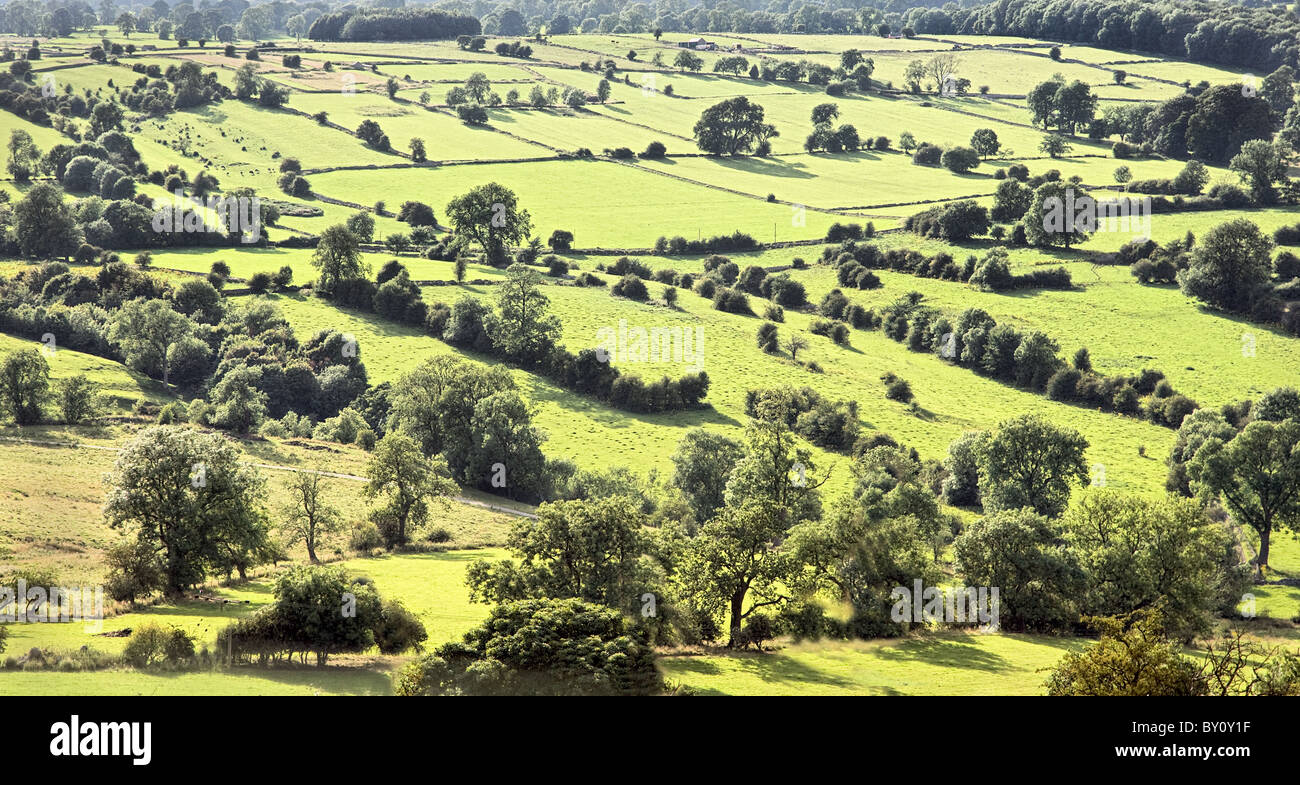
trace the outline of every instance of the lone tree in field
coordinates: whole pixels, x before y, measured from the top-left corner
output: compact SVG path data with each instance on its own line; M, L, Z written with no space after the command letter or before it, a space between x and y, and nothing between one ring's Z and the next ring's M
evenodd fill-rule
M1070 151L1072 147L1063 136L1057 134L1053 134L1044 137L1039 148L1042 152L1046 153L1052 158L1057 158L1064 155Z
M435 499L445 504L445 498L458 490L456 484L449 478L446 462L440 457L431 460L426 458L415 441L402 433L391 432L378 442L367 468L367 473L370 479L363 492L367 497L385 496L388 503L371 511L371 519L378 527L388 547L407 544L412 531L424 524L428 517L430 499Z
M417 137L412 137L409 142L409 147L411 154L412 161L418 163L427 161L427 155L424 140Z
M144 430L124 447L109 478L104 516L109 526L124 530L155 550L161 560L166 590L173 595L201 582L210 574L237 566L242 575L247 568L261 562L268 546L266 518L264 511L265 483L254 468L241 464L239 451L223 436L175 426L155 426Z
M9 415L19 426L39 423L41 416L41 403L49 388L49 365L39 351L29 347L9 354L0 363L0 415Z
M970 146L981 157L986 159L995 155L999 152L1001 145L996 133L993 129L983 128L977 130L971 135Z
M286 536L285 545L290 546L299 542L304 542L310 561L314 564L318 562L316 548L324 536L337 531L341 526L343 521L337 510L329 504L325 496L324 479L319 471L305 471L296 473L285 489L290 500L283 508L284 520L281 527Z
M1179 278L1183 294L1198 298L1215 307L1230 311L1247 311L1258 295L1266 289L1270 279L1270 257L1273 244L1252 221L1243 218L1225 222L1209 230L1197 244L1191 255L1189 267Z
M362 277L366 270L360 253L358 239L345 225L339 224L328 228L322 233L312 260L313 266L320 270L320 289L329 294L340 281Z
M1271 533L1281 526L1300 532L1300 420L1289 418L1278 422L1262 420L1252 422L1226 443L1221 438L1212 437L1196 451L1186 470L1193 486L1203 498L1221 497L1236 521L1247 524L1259 534L1260 543L1256 564L1259 577L1268 565Z
M527 265L516 263L507 268L506 278L497 288L498 319L493 324L491 336L495 346L507 356L518 362L527 363L540 359L554 343L560 332L560 324L556 318L547 314L548 299L541 289L541 273Z
M464 195L452 199L447 206L445 212L456 234L469 237L480 244L491 264L499 266L507 259L507 245L520 243L533 232L529 212L520 208L515 193L507 187L494 182L474 188Z
M764 108L743 96L739 96L716 104L705 110L694 127L694 135L700 148L706 152L719 155L736 155L747 154L764 142L779 135L774 126L764 122Z
M800 335L792 334L786 340L784 346L790 353L792 360L797 360L797 353L802 350L808 348L809 344L807 340Z

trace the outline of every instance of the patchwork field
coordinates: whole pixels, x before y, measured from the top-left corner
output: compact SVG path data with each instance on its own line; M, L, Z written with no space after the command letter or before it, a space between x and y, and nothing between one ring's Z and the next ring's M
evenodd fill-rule
M1121 164L1135 180L1174 179L1187 161L1152 153L1119 160L1112 151L1117 135L1066 134L1070 150L1049 157L1024 96L1054 75L1088 84L1099 116L1109 107L1162 102L1184 94L1184 84L1232 85L1262 74L1092 46L1006 36L707 33L699 72L674 65L687 32L489 36L481 52L448 41L322 42L270 34L259 60L244 59L252 42L185 44L144 31L128 38L138 49L95 62L85 52L118 31L103 25L41 42L29 84L48 78L56 93L109 102L143 77L132 67L197 64L232 89L244 65L288 94L278 109L234 97L151 114L126 108L120 127L139 157L133 170L139 202L165 197L163 170L179 166L190 189L201 172L216 178L216 192L246 189L311 215L284 214L257 246L151 247L146 261L97 226L109 200L82 189L61 194L86 226L66 253L21 250L17 204L44 184L58 185L54 163L0 181L0 220L8 241L0 272L14 308L54 307L62 289L22 285L37 274L94 281L111 257L70 255L94 234L132 270L179 288L226 264L223 307L270 306L287 321L295 340L275 350L292 354L320 331L337 331L366 368L370 388L400 381L429 358L450 357L509 369L547 459L563 459L594 475L627 467L656 501L656 526L684 514L681 489L671 490L674 452L694 428L743 441L748 432L747 394L756 389L806 386L830 401L854 401L863 434L888 434L924 461L942 461L957 438L1032 413L1087 440L1081 460L1107 487L1159 504L1178 430L1145 417L1055 399L892 339L879 329L852 329L842 344L827 337L817 305L835 289L877 316L912 292L951 321L973 307L1022 332L1042 331L1066 361L1085 346L1097 373L1114 376L1159 368L1173 387L1208 411L1300 384L1300 341L1281 327L1209 306L1173 285L1144 285L1112 257L1135 234L1101 231L1068 249L1012 245L984 232L959 243L904 231L909 215L964 199L991 208L1004 171L1015 164L1113 197ZM468 297L490 314L514 279L476 243L461 248L461 269L429 248L454 228L463 240L485 227L456 214L453 201L489 183L510 190L532 227L506 245L538 245L531 257L559 347L575 353L598 346L601 331L625 326L690 331L700 337L698 362L611 360L617 371L652 382L703 369L711 383L703 406L650 413L621 407L495 354L457 348L419 325L322 297L320 236L364 212L375 226L354 257L369 280L395 258L416 282L415 304L454 306ZM122 447L154 423L162 406L211 399L227 357L260 356L220 325L204 324L192 333L207 343L207 369L193 385L169 388L116 345L111 358L60 349L44 354L53 385L84 374L105 396L97 417L68 426L47 402L44 423L19 425L0 404L0 576L53 575L65 583L103 584L110 574L105 554L124 534L104 523L109 474ZM1062 656L1091 646L1084 637L933 629L880 640L801 640L781 633L763 652L693 644L659 646L657 666L672 688L703 695L1038 695ZM418 654L369 651L332 657L329 667L221 665L171 672L115 666L88 672L22 666L16 659L37 648L68 658L83 646L117 657L130 639L100 634L156 622L183 630L208 649L223 626L274 604L275 581L307 553L298 544L239 579L208 573L189 596L116 603L101 632L73 624L9 624L0 663L0 695L390 695L393 674ZM370 579L385 598L398 598L429 632L425 651L458 639L486 618L490 606L470 601L465 569L476 559L520 558L506 548L510 526L537 508L468 487L432 511L428 527L448 536L392 550L350 548L347 535L378 503L361 492L373 453L364 444L262 434L225 433L267 481L267 515L284 518L295 469L333 473L326 492L348 526L318 549L323 560ZM779 323L763 318L769 302L751 291L752 314L729 313L688 288L651 280L644 301L613 296L609 267L624 254L656 271L706 276L719 260L655 247L660 237L702 241L739 232L767 247L720 253L737 266L787 274L805 289L808 305L787 307ZM1002 246L1012 275L1064 266L1069 287L1006 289L879 269L877 289L842 285L834 266L820 262L829 228L838 223L871 224L878 248L951 254L957 264ZM1216 616L1215 630L1244 622L1257 639L1295 649L1300 629L1300 538L1279 524L1265 578L1248 595L1263 624ZM759 105L774 131L769 155L709 155L695 141L703 111L737 96ZM1163 244L1246 218L1266 236L1300 222L1300 207L1286 190L1277 205L1164 212L1151 217L1150 238ZM849 48L872 60L871 88L832 96L824 85L713 72L721 57L838 67ZM968 145L979 129L994 130L1002 148L965 173L915 164L902 138L949 148ZM0 131L45 151L95 138L84 115L59 130L2 109ZM858 456L797 438L829 477L821 492L825 506L863 487ZM809 152L813 109L830 102L870 147L847 152ZM929 75L908 93L905 70L938 55L951 55L970 92L941 96ZM485 122L457 112L454 89L485 80ZM1248 186L1249 177L1222 160L1208 163L1204 189ZM30 327L0 335L0 359L42 345ZM936 547L932 566L954 585L962 580L950 537ZM933 496L936 510L969 526L984 513ZM248 278L291 268L290 285L248 292ZM413 236L408 203L429 206L434 223ZM1245 559L1258 552L1259 534L1233 520ZM290 159L308 182L292 195L279 186ZM496 54L493 47L518 40L533 48L527 59ZM781 339L775 351L759 351L756 335L774 325ZM547 242L556 231L572 233L571 250L558 243L552 268ZM334 359L313 356L308 364L317 385ZM387 150L357 135L374 124L388 140ZM26 34L0 37L21 54L32 42ZM900 401L890 390L901 377L912 397ZM45 259L63 259L68 269L40 268ZM108 330L110 308L94 317ZM575 89L588 99L564 104ZM667 156L645 155L658 142Z

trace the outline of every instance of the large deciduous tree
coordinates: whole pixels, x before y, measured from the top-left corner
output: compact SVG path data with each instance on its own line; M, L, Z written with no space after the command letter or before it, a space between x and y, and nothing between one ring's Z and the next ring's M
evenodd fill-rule
M145 430L125 445L108 479L108 492L104 510L106 521L115 528L126 529L155 550L162 560L166 589L172 594L202 582L212 572L235 567L242 573L260 560L267 550L264 481L254 468L240 463L240 454L223 436L174 426L155 426Z
M14 235L20 250L25 256L45 259L59 257L66 259L77 247L81 240L81 233L77 226L70 207L64 203L60 189L48 183L41 183L32 187L13 207L13 223Z
M346 226L339 224L325 229L320 238L311 262L320 272L320 289L328 294L339 282L364 276L367 270L360 253L358 238Z
M161 376L165 386L170 384L170 365L168 361L168 351L174 345L194 333L194 324L190 319L174 310L166 300L141 300L126 301L114 314L108 330L108 339L124 356L129 365L152 376Z
M1009 510L1027 507L1044 516L1053 517L1060 514L1067 505L1072 487L1085 482L1089 474L1083 455L1089 442L1075 430L1056 426L1043 416L1026 414L1003 422L981 449L979 475L980 495L986 511Z
M499 265L507 259L507 245L520 243L532 233L532 222L528 211L519 207L517 197L512 190L500 184L493 182L475 188L463 195L452 199L448 204L445 211L449 221L457 234L469 237L480 244L492 265Z
M774 125L764 122L764 108L743 96L739 96L716 104L704 111L694 127L694 135L700 148L708 153L722 155L737 155L749 153L762 143L778 135Z
M1226 441L1218 435L1212 436L1198 449L1186 467L1192 489L1204 498L1221 498L1235 520L1251 527L1259 535L1259 551L1256 559L1257 573L1262 577L1269 560L1271 535L1278 528L1300 529L1300 418L1279 421L1257 420L1249 424L1236 436Z
M467 576L472 598L489 604L532 598L577 598L630 612L639 607L639 595L653 587L651 573L639 563L648 543L642 529L647 519L630 497L621 496L554 502L539 506L537 520L520 519L513 525L506 544L521 560L521 564L509 559L495 562L480 560L470 566Z
M446 498L458 490L455 484L447 475L446 463L440 458L426 459L416 442L404 434L390 432L377 444L367 467L369 481L363 491L367 497L384 496L387 500L384 505L373 510L371 516L389 547L407 544L412 532L424 524L428 517L430 499L446 505Z
M727 483L735 466L744 455L744 447L740 442L723 435L697 428L686 432L672 457L674 468L672 482L685 496L697 521L702 523L712 518L723 505Z
M1215 226L1200 239L1191 255L1188 269L1178 277L1183 292L1224 310L1239 312L1248 310L1256 297L1269 280L1271 271L1270 255L1273 244L1251 220L1235 219Z
M1063 536L1067 547L1084 572L1086 587L1081 599L1082 611L1089 615L1121 615L1163 603L1167 630L1185 639L1208 631L1211 614L1235 603L1240 596L1245 570L1238 567L1233 542L1223 525L1209 518L1200 502L1175 496L1153 500L1105 489L1093 489L1083 494L1062 518Z
M302 471L295 474L286 487L289 502L284 505L282 528L286 535L286 547L303 541L311 563L319 563L316 548L325 536L336 531L341 527L342 519L337 510L330 504L326 494L324 478L319 468L311 471Z
M49 367L45 358L34 348L19 350L6 355L0 363L0 415L10 415L18 425L34 424L40 422L43 400L49 388Z
M558 320L547 313L549 300L541 289L542 274L527 265L516 263L507 268L505 280L496 287L497 317L491 331L491 337L497 349L516 362L532 363L542 358L558 337L560 326Z

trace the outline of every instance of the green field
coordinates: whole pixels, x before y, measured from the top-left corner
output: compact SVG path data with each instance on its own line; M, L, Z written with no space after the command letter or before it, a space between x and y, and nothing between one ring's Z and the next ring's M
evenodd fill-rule
M668 679L709 695L1042 695L1046 673L1066 652L1079 650L1085 645L1076 640L1040 636L947 634L909 640L843 643L807 642L766 654L755 653L727 656L671 656L659 660Z
M807 384L829 400L856 401L861 431L887 433L926 459L943 459L953 439L1032 412L1087 439L1086 464L1104 466L1107 486L1152 499L1163 496L1175 430L1144 419L1056 401L909 348L878 331L852 330L847 347L812 333L816 304L834 288L876 313L913 291L953 321L966 308L983 308L1000 323L1049 335L1065 358L1087 346L1096 371L1111 376L1158 368L1178 391L1211 409L1300 383L1300 342L1291 334L1203 305L1173 286L1143 286L1126 267L1101 263L1135 234L1100 231L1072 249L1007 248L1012 273L1063 265L1073 287L992 292L956 282L880 270L877 290L841 287L833 267L819 263L828 227L837 222L872 223L880 248L981 257L998 243L983 237L963 244L923 238L901 229L908 215L962 198L992 207L998 170L1022 163L1036 176L1053 169L1101 196L1116 194L1115 167L1126 165L1135 180L1173 178L1186 162L1153 155L1116 160L1113 137L1093 141L1081 130L1060 158L1043 154L1024 95L1056 74L1088 84L1104 109L1179 97L1183 83L1237 84L1246 71L1082 45L1007 36L700 33L719 48L697 52L704 70L690 73L672 65L689 33L574 33L533 41L530 59L497 55L494 45L526 38L490 36L482 52L449 41L318 42L273 36L276 45L302 54L301 67L286 66L273 48L256 61L225 55L217 41L185 46L143 31L129 43L157 47L96 64L84 52L117 30L104 26L44 41L32 75L81 96L109 97L141 77L131 66L197 63L233 88L238 69L252 61L259 76L289 89L286 107L274 109L234 98L151 117L127 110L123 125L147 173L174 165L217 177L220 191L250 187L261 197L320 209L321 216L282 216L263 246L153 248L150 273L175 285L224 262L232 271L226 303L264 301L280 309L300 342L325 329L355 338L371 384L395 383L430 357L455 355L485 366L504 361L451 346L427 332L299 290L248 296L244 280L290 267L295 288L318 279L313 248L277 247L286 238L319 234L364 209L375 218L374 242L412 229L394 215L407 200L428 204L446 233L450 200L494 182L511 189L531 217L531 236L544 243L556 229L574 233L569 276L546 276L543 287L562 347L573 352L597 346L599 331L625 326L696 331L699 363L612 361L619 371L653 381L703 369L711 380L705 407L654 415L625 411L517 366L509 370L545 440L543 454L597 473L625 466L649 483L665 483L680 439L695 427L743 439L747 391ZM0 420L0 579L15 570L51 570L65 583L101 584L107 576L104 552L122 536L103 521L107 476L121 446L149 425L156 406L205 396L206 388L174 390L114 360L60 348L47 356L53 383L84 373L103 388L104 416L85 426L50 424L20 427ZM927 630L900 639L796 641L783 636L763 653L681 645L657 651L659 667L672 686L703 695L1040 695L1048 669L1089 642L1079 637ZM489 606L470 602L464 572L474 559L505 557L506 533L518 517L468 502L533 508L465 489L462 498L432 512L428 528L446 528L449 540L379 557L348 551L346 530L319 549L322 558L372 579L382 596L400 598L430 633L426 649L458 639L485 618ZM330 667L215 667L183 672L114 669L77 673L0 667L0 695L384 695L409 655L385 656L373 651L332 658ZM617 278L601 270L626 253L654 269L703 274L708 254L654 255L660 237L697 240L736 232L782 247L724 254L739 266L786 272L807 291L808 309L787 308L777 333L808 340L796 362L785 349L765 354L755 344L767 300L749 296L756 315L728 314L687 288L668 306L663 283L649 282L646 303L610 295ZM254 569L247 582L210 575L200 591L237 604L181 599L112 608L105 632L152 621L179 626L210 647L219 628L272 602L277 575L307 557L297 545L283 562ZM304 439L231 436L244 461L261 467L272 519L283 513L292 468L364 475L371 455L359 446ZM421 247L399 256L366 246L360 258L370 277L398 257L430 305L471 297L493 306L506 275L471 247L462 284L452 262L426 259ZM873 59L873 89L833 98L819 85L713 73L713 64L727 55L835 66L850 47ZM706 156L693 138L702 111L737 95L759 104L776 131L769 156ZM1300 206L1277 206L1154 214L1150 237L1163 244L1244 217L1267 234L1300 221ZM70 624L13 624L0 664L37 646L66 654L84 646L117 655L127 642ZM994 129L1003 148L966 174L915 164L898 146L903 133L945 148L969 144L976 129ZM1295 648L1300 587L1272 583L1252 587L1260 639ZM830 154L805 151L813 108L831 101L864 140L886 137L885 148ZM485 126L462 122L446 95L477 73L502 100L514 89L521 103L489 105ZM919 93L904 92L907 66L951 53L970 93L943 97L926 76ZM801 443L831 476L821 493L827 505L854 487L853 457ZM335 478L327 491L347 524L364 521L372 505L357 479ZM1300 578L1300 539L1284 529L1273 534L1270 579ZM26 131L42 152L73 138L0 109L0 132ZM585 90L593 100L579 108L526 106L532 87ZM290 197L278 189L281 164L291 158L300 162L311 193ZM392 149L374 149L354 134L364 121L378 122ZM888 373L908 381L915 406L885 397ZM0 277L31 270L36 260L11 253L0 258ZM654 141L666 145L666 159L609 156L617 147L640 153ZM5 173L0 190L14 203L34 187ZM1225 165L1212 165L1208 187L1243 182ZM0 333L0 356L41 342ZM608 101L594 100L605 71L593 61L614 61ZM414 164L408 152L411 139L423 139L429 161ZM164 188L140 181L137 194L163 199ZM573 286L582 273L595 274L606 286ZM955 582L952 552L935 559ZM0 36L21 53L31 36ZM12 205L0 204L5 229L13 225ZM968 523L976 511L944 507ZM99 263L70 268L93 278ZM128 264L139 249L115 249ZM1259 546L1247 526L1245 551Z

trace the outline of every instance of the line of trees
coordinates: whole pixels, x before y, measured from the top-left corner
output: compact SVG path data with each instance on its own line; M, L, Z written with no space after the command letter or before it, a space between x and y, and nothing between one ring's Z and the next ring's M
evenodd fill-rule
M359 10L346 10L323 14L313 22L307 32L308 39L320 41L444 40L457 38L462 35L477 36L482 30L478 18L460 13L450 13L429 8L376 8Z

